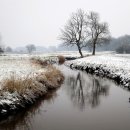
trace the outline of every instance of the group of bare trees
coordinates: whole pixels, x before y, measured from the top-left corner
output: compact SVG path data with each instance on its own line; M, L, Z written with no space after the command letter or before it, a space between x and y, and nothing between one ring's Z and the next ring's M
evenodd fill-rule
M116 52L119 53L130 54L130 36L129 35L125 35L125 36L120 37L117 39L118 45L117 49L116 47Z
M4 52L11 53L13 52L12 48L9 46L8 46L5 48L2 43L2 36L0 34L0 54ZM28 53L31 54L34 50L35 52L36 48L34 44L28 44L26 47Z
M81 56L82 57L83 57L82 50L82 48L89 46L91 46L93 49L92 54L95 55L95 53L96 45L100 45L104 43L107 43L110 39L110 35L108 27L108 24L104 22L105 23L101 23L99 17L98 13L94 12L89 12L88 14L82 10L80 8L76 13L72 13L72 16L70 18L67 23L61 31L60 40L62 40L65 45L72 45L70 46L76 45Z

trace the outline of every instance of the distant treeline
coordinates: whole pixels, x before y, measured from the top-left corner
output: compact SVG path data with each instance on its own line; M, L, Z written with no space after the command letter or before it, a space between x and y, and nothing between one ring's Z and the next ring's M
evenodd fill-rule
M104 46L98 47L98 50L101 51L103 50L104 52L104 50L109 51L116 51L118 53L130 53L130 35L126 35L116 38L112 38L109 44L108 44Z
M95 49L98 51L116 51L118 53L130 53L130 35L126 35L116 38L111 38L111 39L110 43L106 44L101 45L103 46L99 46ZM44 45L42 46L36 46L36 45L35 43L36 51L35 49L34 54L35 52L42 53L54 52L61 51L77 51L77 47L75 46L66 46L62 44L59 44L57 47L55 46L44 47ZM9 47L5 48L5 52L16 53L28 53L26 47L26 46L24 47L18 47L13 49ZM87 48L83 48L83 50L90 51L91 51L91 47L89 46L85 47Z
M130 35L126 35L116 38L111 38L110 42L107 44L103 44L101 47L100 44L97 48L97 51L116 51L118 53L130 53ZM76 46L72 47L62 46L64 45L60 44L57 49L58 50L62 51L65 50L73 51L77 50ZM88 46L83 50L91 51L91 47L89 46Z

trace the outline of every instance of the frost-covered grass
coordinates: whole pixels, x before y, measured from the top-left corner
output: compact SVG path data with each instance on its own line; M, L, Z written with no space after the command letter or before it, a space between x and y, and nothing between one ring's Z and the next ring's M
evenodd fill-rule
M83 69L81 70L86 70L87 72L94 73L101 76L105 76L115 80L119 83L123 84L126 87L130 88L130 59L127 57L130 57L130 55L125 56L125 55L114 54L108 53L110 54L106 54L100 53L102 54L98 54L95 56L89 56L84 58L71 61L66 62L67 67L68 66L71 66L72 68Z
M47 66L42 66L39 62L35 62L35 64L30 60L32 56L24 55L10 55L6 56L0 56L0 103L0 114L6 114L11 111L14 110L21 108L26 107L26 104L32 104L38 97L46 94L49 89L55 88L59 87L64 79L64 78L61 72L57 69L51 65L47 64ZM40 57L43 64L45 58ZM37 59L34 60L37 61Z
M44 71L45 70L38 65L35 65L31 63L28 57L18 56L20 57L15 56L17 57L11 56L0 56L0 82L5 79L9 77L10 77L10 75L14 74L21 77L21 78L30 75L30 76L38 72Z

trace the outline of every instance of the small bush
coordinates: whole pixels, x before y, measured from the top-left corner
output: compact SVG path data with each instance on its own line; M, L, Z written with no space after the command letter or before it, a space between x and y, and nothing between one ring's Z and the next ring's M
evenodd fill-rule
M63 56L58 56L59 62L59 64L63 64L65 61L65 57Z

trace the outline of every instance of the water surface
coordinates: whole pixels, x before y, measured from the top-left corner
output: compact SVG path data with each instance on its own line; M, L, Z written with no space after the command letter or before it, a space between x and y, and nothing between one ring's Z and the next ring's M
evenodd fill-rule
M26 110L19 112L19 113L9 117L8 119L2 120L0 122L0 130L130 130L130 104L129 102L130 92L117 85L113 82L107 79L103 79L80 71L72 70L63 66L58 67L61 69L65 76L65 80L64 83L58 90L52 91L46 96L38 100L36 104Z

